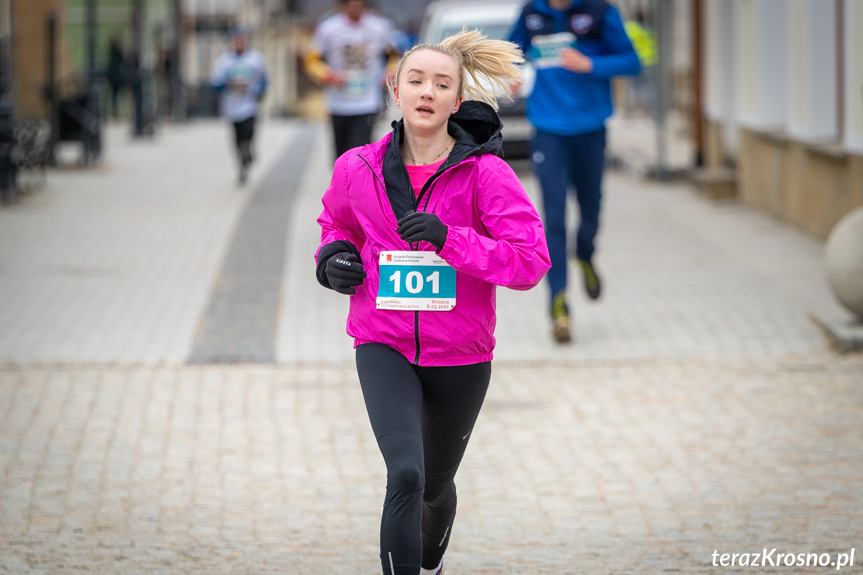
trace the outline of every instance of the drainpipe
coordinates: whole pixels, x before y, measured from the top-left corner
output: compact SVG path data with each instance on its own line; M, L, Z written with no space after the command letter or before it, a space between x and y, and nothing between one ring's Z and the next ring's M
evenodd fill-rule
M657 162L651 171L654 178L661 180L668 179L667 166L666 131L666 86L668 79L668 67L670 59L670 25L668 27L666 3L661 0L653 0L652 13L657 47L656 80L654 84L655 90L655 107L654 114L657 154Z
M0 15L8 24L8 32L0 28L0 197L4 201L11 200L14 195L14 171L11 162L11 156L14 108L13 79L13 59L12 54L14 31L11 0L0 0Z
M175 121L180 121L185 119L185 100L180 71L181 67L181 47L183 39L182 0L173 0L174 28L173 36L174 40L171 50L171 55L172 67L170 80L172 116Z
M84 126L86 135L85 148L85 163L99 156L101 151L99 96L98 82L99 78L99 72L96 66L96 31L97 13L96 0L87 0L86 6L85 17L87 56L87 82L85 108L88 112L88 125Z
M56 45L57 31L57 17L56 12L52 11L48 16L46 20L47 52L47 76L45 88L45 96L49 106L49 119L51 127L51 142L48 160L49 165L54 165L56 161L54 153L54 149L59 137L59 111L57 89Z
M133 0L132 5L131 23L132 31L132 50L130 72L130 89L133 101L133 136L140 137L144 135L144 93L143 78L144 72L142 67L143 49L143 0Z
M704 144L702 110L703 105L702 86L703 79L702 74L702 0L693 0L693 76L692 80L693 92L693 102L692 117L694 145L694 165L701 168L704 164Z

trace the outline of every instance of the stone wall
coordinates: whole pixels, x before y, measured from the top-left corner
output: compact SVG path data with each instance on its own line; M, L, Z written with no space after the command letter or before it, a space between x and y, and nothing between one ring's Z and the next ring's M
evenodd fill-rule
M738 188L741 199L808 231L820 238L825 238L841 217L863 203L863 156L848 153L837 146L808 144L776 135L741 129L737 167Z

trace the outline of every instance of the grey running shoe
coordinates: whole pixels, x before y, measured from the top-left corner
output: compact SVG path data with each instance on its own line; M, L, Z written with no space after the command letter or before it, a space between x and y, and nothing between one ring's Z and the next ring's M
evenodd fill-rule
M570 320L568 308L565 299L565 291L562 290L554 296L552 304L552 313L553 323L552 334L555 340L559 343L566 343L571 341Z

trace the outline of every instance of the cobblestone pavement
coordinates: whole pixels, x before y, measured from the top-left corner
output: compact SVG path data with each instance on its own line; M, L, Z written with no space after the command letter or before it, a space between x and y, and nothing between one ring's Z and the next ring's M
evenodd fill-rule
M763 551L829 553L860 551L863 526L861 445L863 392L860 357L806 356L728 362L707 360L527 363L497 362L492 389L459 476L460 509L449 557L449 573L694 573L750 571L712 566L711 554ZM285 366L20 368L1 372L0 570L10 573L226 573L371 574L377 572L376 537L384 474L350 364ZM860 562L846 572L861 573Z
M111 131L106 164L94 171L51 171L47 188L0 212L0 497L0 574L373 574L379 572L377 536L385 473L366 418L344 327L346 300L315 285L311 259L320 194L328 179L326 130L310 138L305 124L272 121L261 127L261 163L245 191L233 186L224 125L208 122L166 129L153 146L130 142ZM458 477L460 509L448 558L448 574L574 574L750 573L763 567L715 567L712 553L797 553L829 554L832 561L855 548L855 564L841 572L863 574L863 356L834 354L808 316L815 311L836 313L820 272L820 243L736 203L706 203L683 184L662 185L611 172L607 182L600 264L609 288L598 304L573 291L578 336L574 346L554 346L547 333L544 286L527 293L500 291L499 345L488 398ZM281 282L270 279L259 303L275 315L271 363L190 363L208 317L229 325L232 314L211 316L219 284L243 274L228 264L243 244L252 270L280 253L256 254L243 215L271 191L271 173L300 136L313 148L291 200L277 205L288 213L283 229L269 222L260 233L283 235ZM817 573L837 571L827 567L766 567L770 572ZM517 166L531 195L537 190L525 166ZM236 349L249 343L241 332Z

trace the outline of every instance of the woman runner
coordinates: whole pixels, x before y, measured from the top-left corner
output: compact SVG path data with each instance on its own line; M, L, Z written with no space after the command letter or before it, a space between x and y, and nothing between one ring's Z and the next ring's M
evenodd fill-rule
M357 370L371 424L388 471L380 534L380 557L384 575L443 574L443 556L451 537L456 507L455 477L489 385L494 338L496 286L527 290L537 285L551 265L540 218L512 169L499 156L502 126L496 112L495 90L508 95L523 55L512 43L487 39L477 31L463 31L435 45L421 44L408 51L399 62L391 89L403 117L382 140L344 153L336 161L319 220L323 235L316 256L318 282L351 298L346 330L355 340Z

